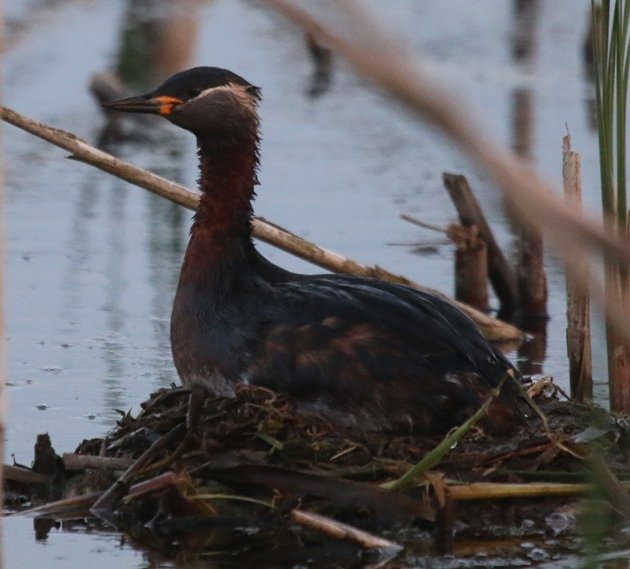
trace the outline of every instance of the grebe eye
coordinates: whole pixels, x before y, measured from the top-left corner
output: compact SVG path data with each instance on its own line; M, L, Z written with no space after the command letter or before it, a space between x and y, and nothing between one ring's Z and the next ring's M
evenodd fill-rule
M190 98L193 98L198 96L202 91L202 89L194 87L192 87L188 89L188 94Z

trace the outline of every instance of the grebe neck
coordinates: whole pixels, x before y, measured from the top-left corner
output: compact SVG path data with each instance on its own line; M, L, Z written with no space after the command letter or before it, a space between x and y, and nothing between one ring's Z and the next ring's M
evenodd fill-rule
M191 230L191 235L180 277L180 286L209 287L218 297L225 298L232 296L247 286L258 255L252 242L251 233L252 207L251 202L254 196L254 186L257 182L256 174L258 165L258 138L253 136L228 146L198 139L198 149L200 173L199 184L201 195Z
M209 237L246 242L251 241L252 201L254 197L254 187L257 183L258 155L258 137L253 135L228 146L209 141L198 140L199 167L200 171L199 186L201 193L200 201L191 231L193 235L197 233L204 233Z

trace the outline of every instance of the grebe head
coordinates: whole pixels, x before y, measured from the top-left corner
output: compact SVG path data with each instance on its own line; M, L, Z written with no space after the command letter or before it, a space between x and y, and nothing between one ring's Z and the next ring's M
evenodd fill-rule
M149 93L108 102L103 105L107 108L126 112L158 114L164 117L174 124L191 132L201 139L209 139L222 145L230 145L236 143L245 136L251 136L253 130L258 128L257 104L260 98L260 89L252 85L244 79L228 70L214 67L197 67L173 75L157 88Z

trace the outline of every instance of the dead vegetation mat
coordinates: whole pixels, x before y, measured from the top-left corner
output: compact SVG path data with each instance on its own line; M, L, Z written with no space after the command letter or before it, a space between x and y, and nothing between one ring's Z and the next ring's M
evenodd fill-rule
M239 388L234 398L212 398L205 400L198 424L191 430L186 427L189 393L179 386L160 390L151 396L137 416L122 412L116 427L105 438L82 441L75 453L59 458L43 436L33 469L50 477L43 487L63 500L34 510L39 517L68 520L91 513L126 533L132 540L162 551L246 551L251 558L264 549L268 561L270 548L285 555L298 549L313 559L312 546L321 551L321 539L344 537L336 544L352 542L356 550L383 550L389 544L377 538L340 536L300 518L300 513L316 513L397 540L410 527L444 546L456 535L480 536L489 533L521 531L526 519L533 533L549 534L549 516L571 510L581 492L502 494L494 498L488 488L525 488L590 481L585 457L605 456L606 473L611 474L623 494L622 480L630 477L630 439L626 425L601 410L560 400L558 394L547 391L536 398L546 420L535 416L521 432L508 438L495 438L475 427L410 491L395 493L380 484L397 479L435 447L443 437L406 436L341 429L317 416L298 412L290 398L264 389L246 386ZM86 457L97 457L86 468L69 465ZM454 489L465 488L474 490L462 498Z

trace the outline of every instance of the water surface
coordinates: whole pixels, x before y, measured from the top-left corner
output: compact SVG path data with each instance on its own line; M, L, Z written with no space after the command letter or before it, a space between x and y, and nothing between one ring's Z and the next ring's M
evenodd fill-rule
M3 132L7 175L7 263L5 300L9 358L9 415L6 448L19 462L30 463L37 433L49 432L57 452L72 451L81 438L104 435L122 411L135 410L151 391L177 381L169 351L168 318L192 213L77 162L67 160L62 151L6 125ZM453 249L442 237L398 220L400 212L443 227L456 218L440 179L443 170L467 174L504 248L513 257L516 242L497 189L433 128L419 125L336 61L330 91L315 100L307 96L312 71L301 33L251 2L219 0L198 4L189 40L190 63L228 67L263 88L263 145L257 213L317 243L368 264L376 264L450 294L453 288ZM559 187L562 137L569 126L575 150L581 153L587 209L598 212L597 146L588 104L593 95L580 58L589 4L565 0L538 1L540 12L528 31L509 0L371 1L385 23L400 32L494 138L519 149ZM5 57L4 103L27 115L72 132L92 142L98 141L104 120L87 87L93 73L116 67L129 29L130 9L123 0L7 0L8 45ZM119 545L117 535L53 533L46 542L35 542L30 520L7 520L8 567L44 562L50 567L101 567L115 554L120 567L144 566L138 553ZM166 125L142 124L151 139L117 145L116 152L132 162L194 188L197 173L193 138ZM564 275L561 264L550 253L546 260L550 293L547 355L537 368L566 388ZM274 261L293 270L319 273L318 269L262 244L259 249ZM597 380L604 378L601 331L597 325L593 341ZM393 242L430 244L430 254L417 255ZM524 33L534 38L530 52L515 41Z

